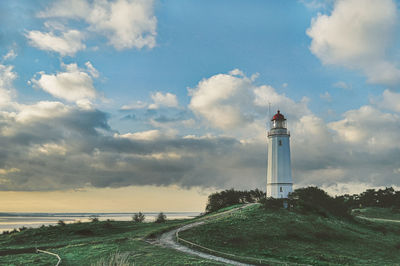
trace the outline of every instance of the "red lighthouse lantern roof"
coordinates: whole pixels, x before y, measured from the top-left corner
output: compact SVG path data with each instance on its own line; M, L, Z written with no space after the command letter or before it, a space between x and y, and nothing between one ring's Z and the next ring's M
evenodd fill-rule
M281 114L279 109L276 114L273 116L272 121L277 120L286 120L284 116L284 115Z

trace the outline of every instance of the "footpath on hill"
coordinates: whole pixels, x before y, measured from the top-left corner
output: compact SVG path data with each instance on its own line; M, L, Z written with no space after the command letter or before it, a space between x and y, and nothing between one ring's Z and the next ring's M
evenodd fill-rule
M368 221L383 222L400 223L400 220L389 219L381 218L376 218L361 216L355 216L361 219L368 220Z
M236 212L253 205L257 203L249 203L251 204L246 204L242 206L235 208L219 213L208 215L198 219L194 222L162 234L159 239L160 244L165 247L174 249L188 254L193 255L223 263L234 265L250 265L252 264L247 264L237 261L221 257L207 253L196 250L191 249L188 247L177 242L176 240L179 232L204 224L207 220L211 220L226 216L234 212Z

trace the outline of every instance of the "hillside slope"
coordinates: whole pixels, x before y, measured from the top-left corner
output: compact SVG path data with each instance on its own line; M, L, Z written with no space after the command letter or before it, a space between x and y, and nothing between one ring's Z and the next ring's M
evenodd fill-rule
M145 239L159 234L167 230L171 230L175 227L189 222L192 220L171 220L164 223L135 223L128 221L112 221L81 223L68 224L63 226L47 226L42 228L28 229L10 234L0 234L0 265L54 265L58 262L56 258L42 253L36 255L35 247L57 253L62 259L61 265L107 265L116 258L120 257L124 263L111 265L161 265L165 264L172 265L222 265L219 263L192 256L176 251L147 243Z
M339 219L332 217L325 218L314 214L301 214L285 210L273 211L267 211L256 205L235 213L228 217L224 217L181 233L180 237L206 247L227 253L264 259L274 259L294 263L319 264L368 264L379 265L400 263L400 224L392 223L379 223L358 219L352 221Z

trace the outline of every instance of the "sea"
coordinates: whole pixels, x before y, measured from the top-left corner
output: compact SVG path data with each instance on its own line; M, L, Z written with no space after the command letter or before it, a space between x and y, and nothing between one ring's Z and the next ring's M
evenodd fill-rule
M61 220L67 223L84 222L88 222L95 217L102 221L108 220L121 221L131 221L134 213L0 213L0 234L4 231L9 231L23 227L30 228L37 228L43 225L56 225ZM201 214L198 212L164 212L164 213L168 219L184 219L193 218ZM159 212L142 212L145 216L145 222L153 222L156 218Z

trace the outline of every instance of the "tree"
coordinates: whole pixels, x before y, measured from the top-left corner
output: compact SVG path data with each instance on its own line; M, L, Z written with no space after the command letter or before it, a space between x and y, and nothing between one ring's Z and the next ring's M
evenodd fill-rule
M208 202L206 208L206 212L213 212L223 208L231 206L237 204L251 203L260 201L263 198L265 198L265 193L262 191L257 189L248 191L237 191L233 189L229 189L211 194L208 198Z
M276 210L280 209L284 207L284 203L285 199L278 199L270 197L266 198L263 198L259 201L262 205L264 209L269 210Z
M385 189L381 189L377 190L373 189L368 189L360 194L356 194L351 196L347 195L337 197L339 198L343 198L347 204L352 208L371 207L376 207L400 209L400 191L396 191L391 187L386 187Z
M145 215L140 212L139 213L135 213L133 217L132 218L135 223L142 223L145 219Z
M160 212L157 217L155 221L155 223L164 223L166 220L166 215L162 212Z
M362 207L374 207L378 206L378 201L379 203L377 192L375 189L367 189L366 191L360 194L358 200Z
M62 220L60 220L56 223L60 226L65 226L66 225L64 221Z
M93 216L89 216L91 217L89 218L91 222L98 222L99 221L99 217L96 215L91 215Z
M323 190L317 187L309 187L297 189L293 192L289 194L288 198L289 204L299 211L307 213L308 212L313 212L325 216L331 215L339 217L344 217L349 218L350 216L349 207L345 203L343 199L338 197L334 198L330 196Z
M206 207L206 211L208 212L212 212L222 208L241 203L241 193L240 191L236 191L233 189L228 189L230 190L226 190L219 192L218 192L211 194L208 198L208 202Z

